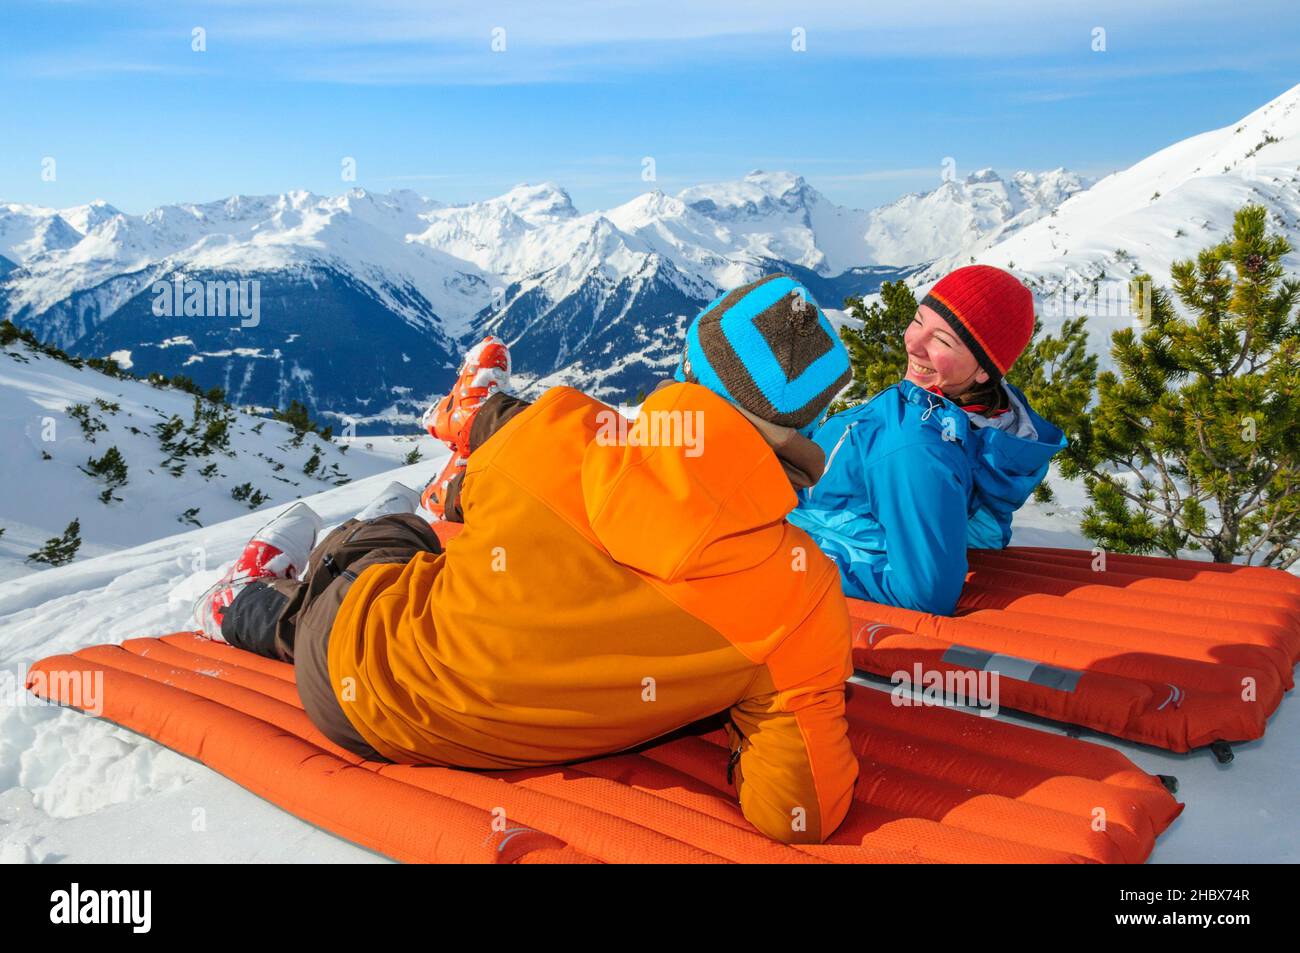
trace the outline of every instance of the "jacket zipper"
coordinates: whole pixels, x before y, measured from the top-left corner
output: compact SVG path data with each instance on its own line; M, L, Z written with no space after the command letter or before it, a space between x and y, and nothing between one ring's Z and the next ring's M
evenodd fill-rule
M727 764L726 773L726 780L729 785L734 785L734 770L739 760L745 744L745 736L736 729L740 739L735 750L731 753Z
M858 425L856 421L846 425L845 429L836 443L827 459L826 464L816 484L808 489L807 494L807 498L810 502L817 487L821 485L829 473L834 460L842 445L852 429Z

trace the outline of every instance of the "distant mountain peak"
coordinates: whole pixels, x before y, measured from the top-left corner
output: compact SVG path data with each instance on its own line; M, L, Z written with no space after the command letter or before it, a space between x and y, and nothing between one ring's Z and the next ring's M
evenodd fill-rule
M785 171L769 172L751 169L742 179L689 187L678 193L677 198L687 205L707 215L715 216L755 218L770 214L779 207L787 211L797 209L804 210L811 204L824 200L818 192L809 186L802 176Z
M992 243L1052 213L1054 209L1072 195L1089 187L1085 179L1061 168L1050 173L1017 172L1008 180L991 168L981 168L961 178L948 178L930 192L913 193L871 212L867 239L877 251L877 261L902 265L937 259L948 262L964 261Z
M578 213L568 192L556 183L548 181L537 184L520 183L507 192L489 201L503 205L525 221L535 224L578 217Z
M762 170L753 170L745 175L744 180L756 184L770 192L777 195L807 187L806 180L800 175L787 171L777 171L769 172Z

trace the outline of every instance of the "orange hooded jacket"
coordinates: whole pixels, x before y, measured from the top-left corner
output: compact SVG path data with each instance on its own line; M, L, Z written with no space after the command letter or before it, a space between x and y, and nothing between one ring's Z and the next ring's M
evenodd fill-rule
M635 746L726 709L741 810L758 829L785 843L820 843L841 823L850 805L858 770L844 718L844 683L852 672L849 619L835 567L802 531L784 521L797 499L776 456L754 427L724 400L697 384L677 384L657 390L641 408L642 440L609 440L617 412L571 388L552 388L472 453L460 496L466 527L440 555L420 554L404 565L378 564L364 570L348 592L331 631L327 665L343 710L362 736L392 761L483 768L550 765L598 756ZM677 445L648 445L673 419L696 430L677 430Z

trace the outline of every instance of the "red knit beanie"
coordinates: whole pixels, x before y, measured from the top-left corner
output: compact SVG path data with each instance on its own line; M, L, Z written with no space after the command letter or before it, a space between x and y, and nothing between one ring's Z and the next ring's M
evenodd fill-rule
M1015 277L1002 269L985 265L974 265L956 269L934 285L921 303L941 315L994 380L1000 379L1022 353L1032 337L1034 324L1034 305L1031 292Z

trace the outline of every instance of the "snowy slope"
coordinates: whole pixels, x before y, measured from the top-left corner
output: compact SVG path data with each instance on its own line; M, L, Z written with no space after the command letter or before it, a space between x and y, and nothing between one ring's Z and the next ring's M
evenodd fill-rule
M1092 346L1106 354L1109 332L1132 322L1127 307L1127 284L1136 273L1149 272L1158 284L1170 285L1170 265L1230 236L1234 213L1245 203L1263 204L1269 211L1270 229L1289 238L1293 250L1287 262L1289 272L1300 272L1300 84L1232 125L1178 142L1068 198L1051 213L975 255L977 261L1011 269L1035 289L1047 331L1059 327L1062 319L1082 312L1091 315ZM940 260L913 280L923 288L968 259L957 254Z
M190 628L191 601L231 563L249 537L282 507L275 507L136 547L0 584L0 860L21 862L76 861L333 861L369 859L373 856L282 813L198 764L124 730L58 708L27 704L21 685L24 666L40 657L96 643ZM422 438L430 462L386 472L307 498L329 527L355 514L394 478L418 488L442 462L431 438ZM195 808L204 808L207 830L195 833L192 822ZM206 558L207 568L194 572L196 555Z
M156 862L373 862L380 858L290 816L202 766L133 733L76 712L27 703L20 687L25 666L38 658L93 644L161 634L188 627L189 604L269 515L269 510L0 585L0 860L19 862L149 861ZM1206 751L1182 756L1090 734L1085 739L1117 748L1148 772L1177 775L1186 811L1156 845L1154 862L1298 862L1292 792L1300 781L1300 704L1290 697L1274 717L1264 740L1236 746L1236 761L1224 769ZM1082 494L1055 478L1060 503L1049 506L1030 503L1018 516L1014 543L1030 545L1086 545L1073 531ZM431 452L429 462L376 475L307 498L330 525L357 512L393 478L418 487L441 461ZM194 574L188 568L195 550L212 553L208 569ZM1061 731L1004 711L997 717L1054 733ZM201 808L205 829L195 831L194 818Z
M82 543L78 559L105 554L178 533L186 525L219 523L248 512L251 506L268 507L391 467L391 455L366 450L367 436L335 444L309 432L297 445L289 425L204 403L204 410L225 420L229 442L204 454L183 452L182 440L199 447L211 421L205 418L187 435L195 419L195 398L186 392L108 376L85 366L79 369L17 343L0 350L0 443L7 449L0 459L0 482L9 489L0 499L0 580L41 570L24 559L78 518ZM100 459L115 447L127 466L126 483L111 490L109 503L100 499L108 484L84 472L91 458ZM168 449L158 428L178 418ZM246 483L250 489L244 501L231 495ZM77 406L84 408L81 421L74 416Z

